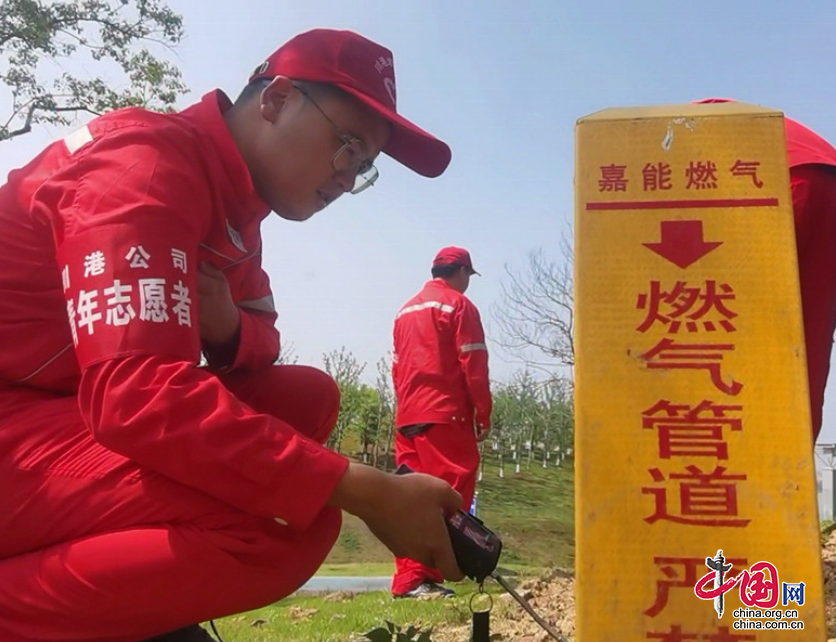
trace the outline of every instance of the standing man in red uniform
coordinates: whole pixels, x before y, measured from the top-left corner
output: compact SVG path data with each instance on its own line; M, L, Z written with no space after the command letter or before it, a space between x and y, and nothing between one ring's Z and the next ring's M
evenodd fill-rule
M822 428L824 396L829 371L834 332L836 328L836 149L820 136L796 121L785 116L785 129L791 190L793 203L801 297L806 348L813 437L814 443ZM712 98L697 102L730 102L726 99Z
M447 481L461 494L465 506L469 506L474 494L479 462L478 442L486 438L491 426L492 397L490 390L487 347L478 310L464 294L475 271L469 254L464 248L448 247L441 250L434 259L431 272L433 279L427 282L419 293L404 304L397 315L394 326L393 380L397 401L395 460L415 471L431 474ZM443 587L443 573L429 565L405 556L396 557L396 572L393 579L392 592L395 597L416 597L432 594L452 595L452 591Z
M219 90L177 115L127 109L102 116L49 147L0 188L0 641L131 642L147 639L188 642L210 639L196 623L267 605L291 593L313 575L337 539L342 509L359 516L394 554L413 556L455 580L460 578L442 516L461 506L461 498L447 483L427 475L396 476L354 463L322 446L336 421L340 395L334 381L316 368L273 365L280 350L268 277L261 268L260 222L273 210L286 219L305 220L346 192L357 193L378 178L374 162L381 150L425 177L441 175L450 161L450 148L397 114L392 52L352 32L317 30L293 38L259 66L235 104ZM210 367L196 367L203 351Z

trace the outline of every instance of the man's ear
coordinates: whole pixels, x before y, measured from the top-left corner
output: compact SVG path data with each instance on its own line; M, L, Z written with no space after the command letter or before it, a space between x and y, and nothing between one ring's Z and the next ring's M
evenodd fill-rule
M277 76L263 89L259 97L260 103L259 107L262 118L272 123L276 121L281 111L285 106L293 93L294 89L291 79L284 76Z

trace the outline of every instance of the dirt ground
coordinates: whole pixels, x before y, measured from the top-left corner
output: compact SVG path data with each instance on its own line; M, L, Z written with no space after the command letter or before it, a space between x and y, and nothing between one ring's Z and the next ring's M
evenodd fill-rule
M554 570L540 578L522 582L514 589L530 603L535 611L560 633L573 642L575 629L574 622L575 613L574 602L574 579L571 573L560 570ZM544 642L552 639L513 599L510 595L502 593L495 601L490 622L491 639L496 640L520 642ZM437 627L433 635L434 642L458 642L469 639L469 625L454 627Z
M828 536L822 551L823 568L826 610L827 633L828 633L829 642L836 642L836 531L832 531Z
M531 603L534 609L560 633L571 642L575 642L574 577L565 571L555 570L538 579L521 583L517 591ZM491 616L491 633L499 635L494 640L521 642L545 642L552 640L510 596L503 594L497 600ZM825 588L828 642L836 642L836 530L828 535L822 553ZM437 628L433 638L439 642L458 642L469 639L468 626Z

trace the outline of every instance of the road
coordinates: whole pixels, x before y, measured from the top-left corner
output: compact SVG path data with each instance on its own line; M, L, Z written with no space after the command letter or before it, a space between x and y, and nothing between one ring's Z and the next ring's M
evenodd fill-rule
M329 592L341 591L362 592L376 590L388 590L391 585L391 576L365 577L341 576L315 576L299 589L298 593Z

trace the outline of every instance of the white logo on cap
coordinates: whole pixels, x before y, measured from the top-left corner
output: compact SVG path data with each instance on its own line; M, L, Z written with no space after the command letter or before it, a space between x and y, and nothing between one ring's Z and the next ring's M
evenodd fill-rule
M380 56L375 63L375 68L379 73L383 73L384 69L388 67L393 67L393 61L391 57Z
M379 74L383 74L387 68L392 69L392 72L388 74L384 77L384 86L390 98L393 108L396 104L396 92L394 79L392 75L394 72L393 61L392 57L381 56L374 62L374 67Z
M395 83L392 78L386 77L384 80L384 86L392 102L392 106L396 106L396 92Z
M259 65L254 71L252 75L255 76L255 75L259 75L265 73L269 65L269 61L265 61Z

